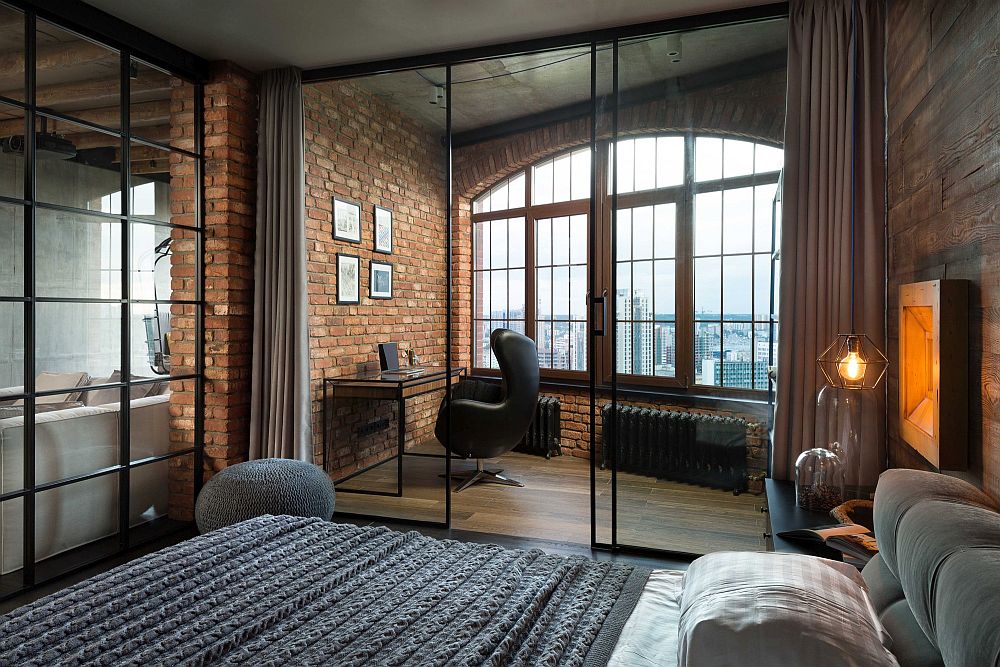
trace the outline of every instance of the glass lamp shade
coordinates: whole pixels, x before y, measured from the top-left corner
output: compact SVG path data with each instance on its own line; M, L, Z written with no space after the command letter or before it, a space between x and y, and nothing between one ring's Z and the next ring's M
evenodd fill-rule
M846 389L873 389L882 379L888 366L888 360L866 334L838 334L831 345L819 356L817 362L827 382L833 386Z
M844 462L838 454L825 448L818 447L802 452L795 462L796 504L806 510L827 512L844 502Z
M870 389L848 389L826 384L817 394L814 440L815 446L835 453L843 462L845 498L867 498L874 487L881 469L884 450L883 424L877 393Z

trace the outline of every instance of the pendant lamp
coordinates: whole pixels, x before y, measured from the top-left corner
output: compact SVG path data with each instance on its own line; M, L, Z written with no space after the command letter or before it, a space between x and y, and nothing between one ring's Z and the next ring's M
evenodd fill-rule
M856 201L857 83L857 1L852 2L851 31L852 71L851 194L850 224L851 236L851 332L839 334L818 358L817 362L826 382L817 395L815 430L815 446L831 451L842 460L844 472L844 495L848 498L866 497L880 469L879 453L882 448L883 429L882 416L875 389L885 375L888 365L887 357L865 333L859 333L855 326L856 293L855 288Z

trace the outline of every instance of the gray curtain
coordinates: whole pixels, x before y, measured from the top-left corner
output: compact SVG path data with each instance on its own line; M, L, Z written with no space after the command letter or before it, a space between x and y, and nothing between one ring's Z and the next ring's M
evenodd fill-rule
M251 459L277 457L312 461L311 408L307 322L304 205L303 120L301 72L290 68L263 73L261 83L259 109L253 352L250 455Z
M777 398L772 448L772 477L791 480L797 455L814 445L815 398L823 379L815 361L837 334L851 331L851 175L852 105L851 0L793 0L790 7L790 22L782 222ZM885 8L883 0L858 0L854 9L857 35L856 183L855 315L857 332L866 334L885 352L885 289L886 269L884 50ZM867 452L861 469L883 466L883 454ZM885 382L877 390L884 406Z

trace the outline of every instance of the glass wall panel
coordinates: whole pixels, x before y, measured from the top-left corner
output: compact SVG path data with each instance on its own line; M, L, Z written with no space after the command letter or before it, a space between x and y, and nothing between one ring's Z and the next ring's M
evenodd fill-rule
M25 304L21 302L0 302L0 325L3 329L3 338L0 342L0 411L14 399L10 397L23 393L24 375L24 312Z
M19 205L0 203L0 297L21 297L24 293L24 208Z
M118 534L118 506L119 474L112 473L36 493L35 498L35 562L42 562L83 546L93 545ZM117 548L117 538L104 549L104 553L113 553Z
M90 389L37 398L34 419L34 441L36 451L45 453L35 458L35 484L43 484L59 481L118 465L120 436L119 429L122 387L110 387L102 389ZM101 384L114 381L111 377L99 378Z
M80 386L82 374L91 377L105 377L122 368L121 347L122 310L118 303L42 302L35 305L36 321L36 371L56 376L52 381L52 389L70 388Z
M46 21L38 20L36 31L36 104L40 109L50 110L108 128L117 130L121 128L121 66L118 52Z
M122 295L121 264L122 260L122 236L123 222L118 218L90 215L80 212L38 208L36 212L35 229L35 262L36 292L38 296L81 299L120 299Z
M0 541L0 596L12 595L25 585L21 571L23 560L24 537L23 522L23 513L24 501L22 497L0 502L0 530L2 534Z
M321 461L337 486L337 513L444 523L447 518L447 452L435 436L440 406L445 394L447 272L447 111L452 102L447 93L446 69L428 68L305 86L304 97L307 134L304 150L311 185L307 216L318 224L307 229L311 268L310 279L311 323L329 330L330 358L312 367L329 381L324 416L314 431L326 444ZM465 232L467 240L474 235L482 251L473 259L467 251L467 270L481 276L473 296L471 280L466 277L467 298L474 301L482 348L475 353L480 365L496 366L487 349L487 323L513 326L524 319L525 234L523 213L511 214L510 206L524 207L526 183L505 174L484 185L488 195L476 205L479 212L503 211L495 220ZM381 374L377 344L390 342L418 357L413 390L400 402L395 388L402 375ZM337 304L337 292L356 288L345 280L332 287L327 272L334 274L337 253L357 258L360 277L358 304ZM356 211L359 223L352 238L333 238L334 199L345 203L337 208ZM376 242L375 225L386 225L385 211L391 218L391 249ZM370 276L391 270L391 292L380 292ZM187 192L171 179L171 202L183 201ZM410 365L410 354L400 354L399 364ZM359 391L351 382L363 383L371 391ZM354 355L340 354L347 345L354 349ZM472 365L468 359L455 367Z
M772 220L757 198L774 192L782 159L770 145L772 128L759 126L750 114L702 116L697 110L720 94L732 99L744 90L772 86L779 101L784 89L773 64L759 69L736 65L746 61L736 44L752 42L777 55L783 48L785 21L704 28L683 33L623 40L618 44L616 126L608 152L608 187L614 209L607 235L615 284L615 347L611 406L601 406L605 444L614 450L602 458L612 468L614 543L692 553L729 549L764 549L758 508L753 497L734 495L724 482L699 477L671 464L681 450L695 468L708 470L713 444L698 423L706 417L684 417L695 435L680 431L677 411L689 412L667 390L657 396L656 387L704 392L757 391L766 387L766 360L770 351L768 312L759 302L770 297ZM641 383L646 391L639 399L622 390ZM665 103L655 91L677 91ZM780 114L784 102L775 102L773 113Z
M25 164L24 155L25 151L26 119L25 112L22 108L0 103L0 196L22 199L25 194Z
M36 142L38 157L35 167L36 195L39 202L115 215L121 214L121 139L116 136L92 130L85 126L52 117L38 116L36 120ZM44 149L37 138L44 135L53 135L59 138L49 141ZM64 137L74 137L72 141Z
M191 396L198 396L202 363L195 355L202 301L198 255L204 247L197 206L202 188L198 86L135 58L123 69L120 52L51 22L0 5L0 49L6 60L0 72L0 200L0 263L0 493L24 492L34 496L34 550L37 566L21 578L26 500L11 497L0 504L0 598L121 550L126 542L119 539L120 483L126 476L122 452L129 449L135 462L162 455L177 463L165 462L132 477L133 518L146 526L175 507L190 508L194 482L191 451L202 445L195 441L197 401L184 400L183 419L171 422L172 399L166 379L181 374ZM184 363L171 367L170 343L176 339L188 348ZM25 461L34 460L33 488L24 489ZM25 97L26 72L34 75L33 99ZM130 431L122 442L123 410L128 410ZM131 545L154 535L137 531ZM151 492L157 500L139 507ZM122 99L126 79L131 98Z
M195 113L195 89L193 84L132 57L130 65L129 106L130 127L132 135L150 141L189 151L195 151L194 117Z

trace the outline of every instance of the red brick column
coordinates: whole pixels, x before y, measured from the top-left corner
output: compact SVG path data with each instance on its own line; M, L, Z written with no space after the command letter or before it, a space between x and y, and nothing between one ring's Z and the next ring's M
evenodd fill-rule
M247 459L249 446L249 409L252 354L254 243L256 186L257 77L231 63L216 63L204 88L205 154L205 359L205 479L217 470ZM178 450L194 443L195 382L175 380L171 400L171 441ZM195 314L190 307L174 307L171 338L176 373L193 372L195 350ZM193 516L193 473L190 456L172 460L170 479L170 516L187 521ZM172 267L175 292L184 288L193 294L194 243L175 248Z

